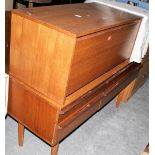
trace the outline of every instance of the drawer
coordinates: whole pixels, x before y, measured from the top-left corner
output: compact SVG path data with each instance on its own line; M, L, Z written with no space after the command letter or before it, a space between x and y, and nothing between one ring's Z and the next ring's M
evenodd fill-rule
M125 25L113 28L86 36L77 39L75 47L75 50L72 62L71 68L68 85L67 91L67 95L71 94L72 93L83 86L105 73L122 62L126 60L130 57L131 53L139 26L139 22L134 22L127 25Z
M65 137L80 125L90 117L96 112L98 111L99 107L99 101L91 100L87 101L87 99L82 106L80 108L73 112L69 112L63 117L59 119L61 120L58 120L62 122L59 122L58 126L57 142L58 141L59 141L63 139Z
M109 87L110 91L108 91L108 95L105 97L103 97L100 103L100 108L101 108L114 97L125 88L135 79L138 77L139 72L142 67L142 65L141 64L137 64L136 66L136 63L134 67L134 64L132 67L132 65L125 71L127 72L123 72L121 76L119 76L111 82L110 83L108 87ZM116 82L118 84L117 87L114 87L115 85Z
M121 70L114 75L110 77L110 78L99 85L85 94L75 101L66 107L63 108L59 117L58 126L58 141L62 140L63 138L75 129L81 124L112 99L117 94L131 82L136 78L141 67L141 65L136 63L131 63L126 67Z

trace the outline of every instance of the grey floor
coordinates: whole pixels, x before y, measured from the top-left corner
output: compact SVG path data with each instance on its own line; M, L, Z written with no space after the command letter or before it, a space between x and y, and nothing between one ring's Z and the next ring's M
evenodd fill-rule
M115 108L115 99L112 101L104 108L95 115L79 128L64 140L60 144L59 151L58 155L139 155L140 153L147 144L149 140L149 108L148 101L149 91L148 86L149 88L149 82L147 81L128 102L127 104L122 104L120 108L118 109ZM23 147L18 147L17 136L17 122L8 116L6 119L6 155L50 155L50 146L28 131L25 131L25 138Z

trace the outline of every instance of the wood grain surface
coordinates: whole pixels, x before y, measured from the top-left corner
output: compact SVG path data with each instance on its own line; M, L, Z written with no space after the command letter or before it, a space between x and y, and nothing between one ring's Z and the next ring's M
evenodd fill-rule
M20 123L18 123L18 140L19 146L23 146L24 136L24 126Z
M135 21L135 22L122 26L96 33L77 39L75 49L74 55L71 68L67 90L67 95L71 94L72 93L87 84L118 65L122 62L130 58L131 53L134 45L135 40L139 27L139 22Z
M82 96L71 104L62 109L63 114L60 114L59 119L58 127L57 140L60 141L82 123L100 109L106 104L122 90L130 84L138 75L138 73L141 67L142 67L141 64L133 63L131 63L126 67L116 74L112 76L107 80L96 87L86 94Z
M60 6L56 6L57 10L57 14L55 11L55 16L49 16L48 12L48 8L55 9L55 6L46 8L46 11L42 6L39 11L38 9L39 8L33 9L32 18L27 18L26 14L29 9L17 10L13 11L12 16L11 41L10 62L10 75L21 81L30 87L41 93L48 98L53 100L60 105L64 104L66 96L70 95L87 84L121 63L129 58L132 50L140 22L136 16L131 15L132 21L124 20L124 14L130 18L130 14L119 12L114 9L110 10L116 12L113 18L121 18L121 22L120 26L113 24L116 22L111 23L111 19L107 19L107 23L111 24L111 26L108 30L104 30L105 26L102 24L103 31L98 32L97 26L94 27L95 33L84 36L79 38L75 38L68 35L53 28L49 27L42 23L38 23L35 19L43 17L39 19L44 22L44 16L47 16L48 20L53 19L54 21L56 15L63 15L62 10L70 11L75 11L76 9L88 7L96 11L97 17L104 13L100 10L106 10L110 8L100 5L100 7L94 3L89 4L79 4L73 5L73 8L67 5L69 7L63 6L61 10ZM68 24L68 21L59 20L63 17L60 17L58 21L65 23L62 25ZM110 17L111 13L106 12L106 16ZM70 19L70 13L65 15ZM72 28L77 27L71 24ZM96 22L94 18L94 24L95 26ZM86 9L84 13L88 13ZM39 14L41 10L43 13ZM69 10L65 9L70 8Z
M14 10L13 12L27 18L49 27L56 30L67 34L74 37L80 37L92 33L110 28L128 23L139 19L142 17L137 16L112 8L96 3L81 3L79 4L72 4L62 5L50 6L34 8L31 8L19 10Z
M51 154L56 155L58 151L58 143L69 134L100 109L135 79L141 66L140 64L132 63L128 63L141 21L140 17L96 3L87 3L83 4L75 4L43 7L13 10L12 12L11 31L10 60L10 71L9 96L8 113L19 122L19 144L23 145L23 132L24 126L41 138L52 146Z
M9 85L9 95L8 114L10 115L23 125L29 129L34 133L43 139L50 144L52 143L52 141L54 134L54 130L55 124L57 120L57 116L59 112L58 113L59 110L54 107L47 101L43 99L38 95L26 88L22 85L16 79L12 78L10 78ZM20 131L23 129L19 130L20 134L22 134ZM20 140L21 145L22 144L22 140Z
M106 80L111 76L115 74L120 70L129 64L129 60L124 61L123 63L121 63L109 71L97 78L83 87L79 89L70 95L69 95L66 97L64 107L67 105L68 105L74 101L78 98L83 95L87 92L89 91L101 83Z
M62 33L60 33L43 25L38 24L32 21L19 16L13 14L12 17L11 45L10 58L10 75L12 75L29 86L40 92L46 96L58 102L58 104L62 104L64 100L68 77L71 60L75 43L75 39L68 36Z

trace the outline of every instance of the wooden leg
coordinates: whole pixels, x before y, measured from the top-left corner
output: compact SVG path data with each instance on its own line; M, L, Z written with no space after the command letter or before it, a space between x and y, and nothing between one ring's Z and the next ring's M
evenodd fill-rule
M123 102L126 103L131 95L132 93L132 91L134 87L136 80L136 79L132 81L126 88L121 91L117 97L116 105L117 109L122 101Z
M123 91L121 92L120 93L117 97L116 104L116 108L118 108L119 107L123 97L124 92Z
M19 146L23 146L24 134L24 126L18 122L18 140Z
M51 148L51 155L57 155L59 146L59 144L56 145L52 147Z

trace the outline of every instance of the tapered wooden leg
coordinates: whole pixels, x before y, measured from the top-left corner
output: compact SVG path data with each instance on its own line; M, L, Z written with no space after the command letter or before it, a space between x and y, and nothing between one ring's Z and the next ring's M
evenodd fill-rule
M18 122L18 140L19 146L23 146L24 134L24 126Z
M135 85L136 79L134 80L124 89L118 94L116 104L117 109L122 101L123 102L126 103L131 95L134 87Z
M123 97L124 92L122 90L122 93L121 91L117 97L116 104L116 108L118 108L119 107Z
M56 145L52 147L51 148L51 155L57 155L59 146L59 144Z

